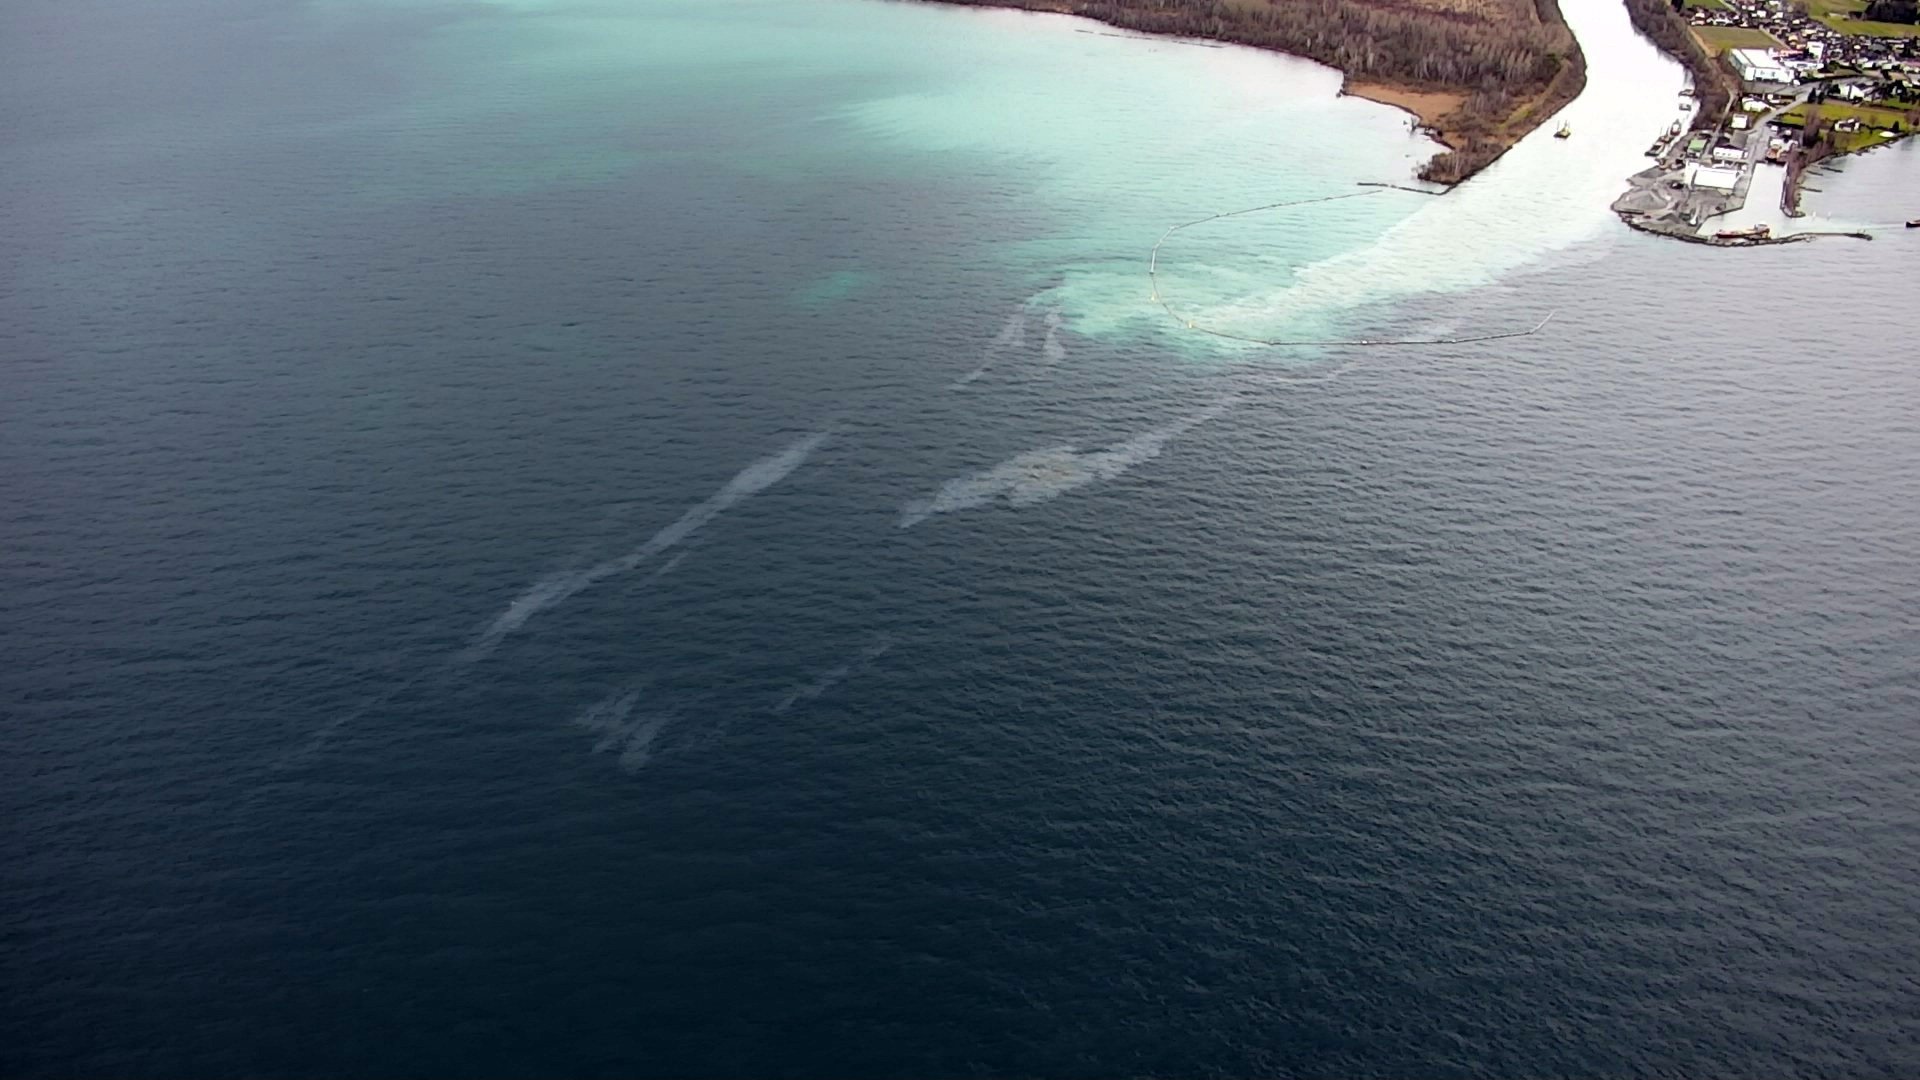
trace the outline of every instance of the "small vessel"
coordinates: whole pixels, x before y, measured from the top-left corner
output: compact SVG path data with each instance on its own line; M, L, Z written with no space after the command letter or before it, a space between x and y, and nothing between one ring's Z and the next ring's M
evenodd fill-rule
M1770 237L1770 227L1765 224L1758 224L1746 229L1737 229L1723 230L1716 233L1714 238L1718 240L1764 240Z
M1906 222L1906 228L1913 229L1920 229L1920 217Z
M1560 139L1566 139L1570 137L1571 133L1570 126L1564 122L1555 133L1555 138Z
M1669 132L1669 137L1676 137L1681 133L1682 127L1680 121L1676 120L1670 125Z

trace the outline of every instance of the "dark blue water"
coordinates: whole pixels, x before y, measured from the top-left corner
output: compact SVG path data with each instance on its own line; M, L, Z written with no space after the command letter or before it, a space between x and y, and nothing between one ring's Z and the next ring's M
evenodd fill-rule
M486 139L418 143L327 124L406 83L381 46L453 9L403 9L351 48L206 4L73 37L73 18L32 3L12 11L0 187L0 710L0 1072L16 1076L1913 1075L1920 1071L1920 378L1916 308L1889 285L1920 263L1911 238L1724 253L1612 233L1472 293L1413 299L1366 316L1392 332L1557 310L1550 334L1472 346L1288 356L1198 353L1175 332L1044 338L1043 269L1006 263L1024 203L974 176L884 175L833 182L698 167L658 146L587 180L472 184L366 197L393 177L482 166ZM1867 157L1821 183L1865 220L1899 215L1917 174L1912 147ZM332 65L328 96L236 101L197 62L241 64L246 86L277 85L274 60ZM298 115L302 137L212 139L196 116ZM1024 314L1020 346L989 346Z

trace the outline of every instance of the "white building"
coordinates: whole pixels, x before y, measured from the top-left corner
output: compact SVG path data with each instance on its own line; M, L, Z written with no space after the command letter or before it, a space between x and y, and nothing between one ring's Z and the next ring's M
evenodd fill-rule
M1686 180L1693 187L1712 190L1733 191L1741 176L1740 170L1693 165L1689 170Z
M1794 73L1773 56L1771 50L1744 48L1731 50L1728 56L1737 74L1745 83L1776 83L1789 84L1794 82Z

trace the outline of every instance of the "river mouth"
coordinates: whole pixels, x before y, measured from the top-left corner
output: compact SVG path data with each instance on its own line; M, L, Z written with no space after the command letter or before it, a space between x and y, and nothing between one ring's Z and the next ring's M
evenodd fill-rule
M1572 0L1562 8L1588 59L1587 87L1553 122L1535 130L1485 171L1439 198L1413 200L1412 212L1376 241L1294 269L1285 283L1213 305L1188 305L1194 321L1254 337L1291 336L1288 331L1323 330L1335 316L1409 296L1474 288L1549 254L1622 229L1609 207L1624 177L1642 166L1645 142L1674 116L1684 71L1634 31L1623 8L1606 0ZM1568 138L1554 137L1561 122L1568 127Z

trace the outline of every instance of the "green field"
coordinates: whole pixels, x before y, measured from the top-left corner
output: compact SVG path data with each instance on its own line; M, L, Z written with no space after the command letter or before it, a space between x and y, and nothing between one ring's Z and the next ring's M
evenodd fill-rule
M1882 106L1826 102L1817 106L1824 121L1831 122L1850 117L1859 119L1863 126L1859 132L1833 132L1834 143L1842 153L1851 153L1892 141L1880 132L1891 131L1903 136L1916 131L1916 125L1907 110ZM1804 125L1808 106L1799 105L1782 114L1780 118L1784 123Z
M1713 55L1720 55L1731 49L1742 48L1778 48L1782 45L1774 36L1763 30L1734 27L1692 26L1692 33Z
M1836 31L1849 34L1886 37L1920 36L1920 25L1903 24L1856 20L1849 16L1866 9L1868 0L1800 0L1800 5L1812 16Z
M1729 10L1729 5L1722 0L1684 0L1684 9L1689 11L1697 9L1712 10Z

